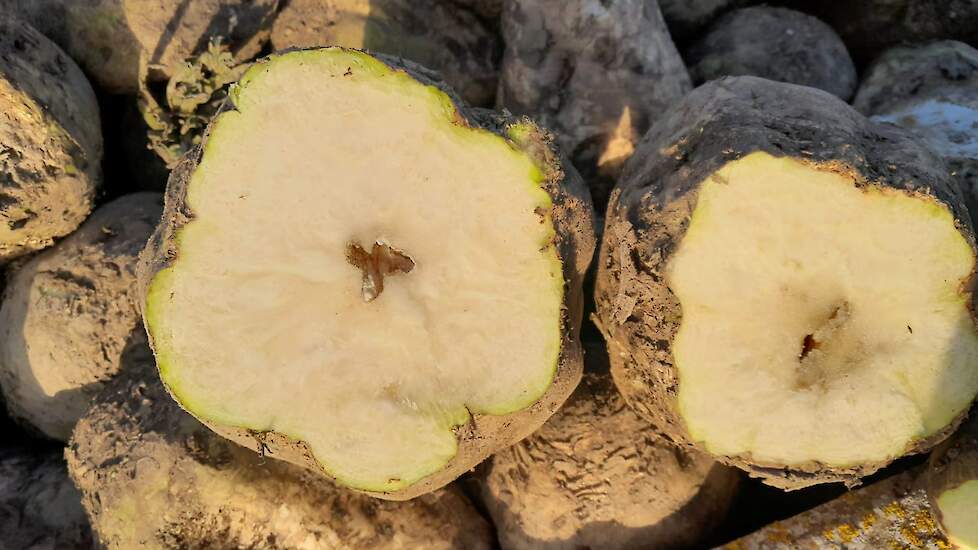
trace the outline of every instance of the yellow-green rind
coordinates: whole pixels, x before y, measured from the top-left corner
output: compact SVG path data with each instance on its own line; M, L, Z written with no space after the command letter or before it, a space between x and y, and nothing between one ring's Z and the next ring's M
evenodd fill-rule
M924 196L945 206L953 217L957 229L974 254L975 236L960 189L954 185L943 162L905 131L890 125L873 123L831 94L810 88L745 76L718 79L693 90L661 117L636 148L610 198L595 285L596 318L609 344L612 376L629 405L667 437L677 443L706 449L689 433L678 405L679 378L671 350L682 319L682 307L665 280L665 269L684 236L697 203L699 185L727 163L757 151L796 159L818 168L850 176L857 187L877 186ZM891 462L887 460L837 468L815 461L790 466L777 461L764 461L746 454L714 455L717 460L741 468L770 485L789 490L830 482L842 482L852 486ZM928 451L952 434L964 419L963 413L929 436L914 443L908 454ZM965 283L961 294L970 294L976 280L973 274Z
M936 498L936 502L940 511L941 521L950 542L961 550L978 550L978 479L968 481L958 486L947 490Z
M466 116L465 108L423 74L418 77L404 61L375 58L360 51L333 47L309 50L297 50L272 56L255 64L229 92L230 102L212 122L202 146L188 155L172 176L168 191L168 214L144 254L141 269L145 292L144 319L157 359L160 377L180 405L220 434L269 454L298 464L317 469L351 487L386 498L405 499L433 490L447 483L482 460L497 446L505 446L533 432L513 423L515 418L526 424L541 424L572 391L580 377L580 351L576 340L581 314L567 315L567 291L580 295L580 283L594 244L593 219L585 189L575 173L565 174L551 150L542 163L537 152L542 146L549 151L547 135L527 121L503 126L522 129L518 139L506 139L501 129ZM165 302L169 293L174 261L182 257L181 241L187 223L193 221L195 176L206 166L208 153L224 139L228 122L249 107L248 88L280 62L329 63L332 69L353 69L377 78L398 78L406 92L433 105L433 112L450 123L445 127L461 136L485 140L484 146L503 146L526 160L530 192L535 194L545 222L551 229L541 246L551 258L555 297L564 307L554 329L554 362L541 385L518 402L477 409L462 408L446 416L446 427L458 436L454 457L428 464L417 476L379 483L342 477L315 459L297 434L284 433L271 426L245 426L227 414L216 414L182 387L165 333ZM500 443L478 433L497 423L491 430L508 434ZM458 453L459 439L465 448ZM488 417L500 422L485 422Z
M702 220L710 215L713 195L712 191L719 186L726 186L731 172L739 164L757 162L771 163L772 168L787 172L801 170L819 169L794 158L786 157L777 158L763 152L754 152L725 164L714 174L699 184L696 205L691 216L683 239L697 236L702 226ZM950 228L956 227L955 216L946 204L927 194L908 192L880 185L867 185L857 188L853 182L839 180L832 184L853 188L855 192L874 196L908 212L913 211L914 215L937 219ZM880 461L890 461L912 452L918 445L967 412L971 402L966 402L936 419L932 415L925 417L922 432L901 445L895 445L892 454L879 457ZM674 361L679 388L677 406L691 439L698 442L708 451L715 454L724 454L710 444L688 419L681 360L677 356ZM963 261L969 262L968 274L975 271L975 253L965 235L955 231L949 255L960 256ZM966 291L969 276L941 299L967 309L971 301L971 293ZM838 463L822 462L825 467L844 469L859 468L859 463ZM684 338L684 325L680 324L674 339L674 347L681 347L680 341Z

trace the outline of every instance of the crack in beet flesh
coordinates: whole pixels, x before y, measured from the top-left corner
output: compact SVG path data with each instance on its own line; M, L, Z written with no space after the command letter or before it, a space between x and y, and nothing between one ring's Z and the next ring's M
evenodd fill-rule
M349 263L362 271L362 294L364 302L371 302L381 295L384 289L384 278L402 273L409 273L415 268L415 262L403 252L383 243L375 242L369 253L357 243L348 243L346 256Z

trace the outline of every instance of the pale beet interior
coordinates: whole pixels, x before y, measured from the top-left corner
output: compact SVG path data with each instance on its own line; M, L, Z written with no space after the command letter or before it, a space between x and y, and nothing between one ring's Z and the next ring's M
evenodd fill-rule
M549 196L541 187L542 173L527 156L498 135L464 126L448 96L353 50L327 49L286 54L252 69L232 95L238 110L220 114L189 187L188 204L195 218L179 232L179 251L173 266L154 277L148 301L148 320L164 380L184 407L211 423L284 433L307 444L325 469L348 485L369 490L396 490L440 469L457 453L453 428L474 413L505 414L529 406L543 394L553 380L560 350L563 278L554 245ZM383 292L366 301L362 270L349 257L352 244L370 253L376 242L400 252L414 264L385 276Z
M902 455L916 442L942 430L969 405L978 390L978 341L969 309L970 295L962 286L974 267L973 253L947 209L933 198L870 185L858 188L850 175L812 167L796 160L755 153L729 163L702 184L688 231L668 267L668 281L682 305L682 322L673 350L679 374L679 406L692 436L717 455L749 455L755 461L800 466L813 461L837 467L885 461Z
M950 542L960 549L973 549L978 548L978 498L978 479L973 479L944 492L937 497L937 503L941 516L941 521L947 533Z

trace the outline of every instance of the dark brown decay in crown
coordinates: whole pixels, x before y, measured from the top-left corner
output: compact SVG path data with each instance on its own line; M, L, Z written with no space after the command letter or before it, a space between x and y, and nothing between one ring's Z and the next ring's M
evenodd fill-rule
M357 243L349 243L347 249L347 261L362 271L362 294L365 302L370 302L377 298L384 291L384 277L398 274L411 272L415 266L415 262L408 256L401 251L379 242L375 242L369 253Z

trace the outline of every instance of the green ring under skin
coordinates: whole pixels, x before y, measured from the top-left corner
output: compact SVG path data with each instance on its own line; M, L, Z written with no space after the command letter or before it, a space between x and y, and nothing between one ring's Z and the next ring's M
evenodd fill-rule
M448 94L434 86L421 84L404 71L393 70L382 62L362 52L337 48L327 48L317 50L299 50L271 57L253 66L230 91L229 98L235 111L247 109L248 99L244 91L252 83L283 61L320 62L327 56L341 55L349 58L348 64L376 76L391 76L402 80L406 86L421 86L461 133L474 133L504 141L513 152L526 157L531 166L530 182L541 194L540 207L549 212L553 204L551 198L543 188L545 174L529 155L516 145L527 140L535 128L529 123L513 124L507 128L512 142L485 129L463 126L461 114ZM273 425L259 426L242 424L231 417L206 411L207 407L191 400L174 372L175 361L167 338L163 334L165 313L160 311L171 291L174 263L154 274L149 284L145 302L146 327L152 341L161 378L171 394L187 410L205 423L260 433L277 432L299 442L303 441L300 436L276 430ZM445 415L447 431L469 423L472 413L501 416L527 408L547 393L556 377L560 359L563 328L559 320L554 336L554 358L544 386L513 404L473 410L463 405L455 414ZM413 478L392 480L375 483L343 477L316 458L323 471L343 484L360 490L387 493L401 490L442 469L456 456L458 444L456 439L452 455L440 463L426 468ZM544 220L550 227L548 242L542 243L552 257L556 299L562 304L564 299L564 285L561 260L555 248L553 223L548 214ZM221 133L221 118L227 114L227 108L212 121L199 163L193 173L204 165L215 136ZM181 250L182 227L175 232L176 250ZM192 204L193 178L187 188L187 203Z

